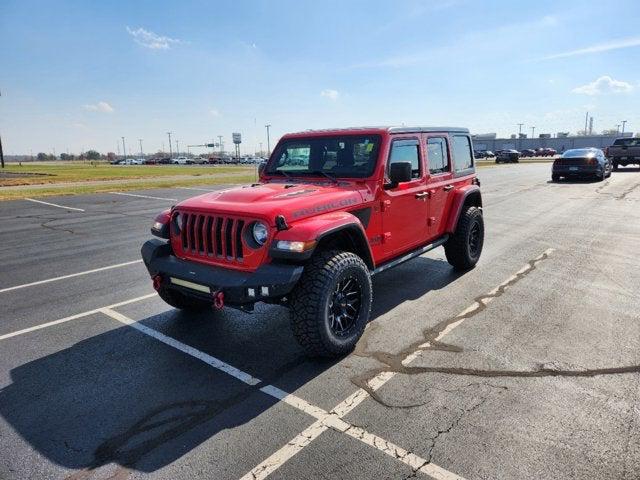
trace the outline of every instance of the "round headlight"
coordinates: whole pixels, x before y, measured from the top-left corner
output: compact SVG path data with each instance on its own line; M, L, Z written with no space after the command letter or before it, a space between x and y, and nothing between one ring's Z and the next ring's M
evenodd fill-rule
M260 222L254 222L252 229L252 234L255 241L260 246L264 245L267 240L268 236L268 230L267 226Z

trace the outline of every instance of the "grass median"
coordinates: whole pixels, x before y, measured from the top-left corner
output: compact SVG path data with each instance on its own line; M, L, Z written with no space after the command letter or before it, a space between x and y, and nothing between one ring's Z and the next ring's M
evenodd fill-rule
M243 183L254 181L256 177L254 166L225 166L161 165L119 166L102 163L58 162L23 164L10 164L0 172L0 200L9 200L36 196L71 195L115 191L122 191L152 188L169 188L179 186L212 185Z

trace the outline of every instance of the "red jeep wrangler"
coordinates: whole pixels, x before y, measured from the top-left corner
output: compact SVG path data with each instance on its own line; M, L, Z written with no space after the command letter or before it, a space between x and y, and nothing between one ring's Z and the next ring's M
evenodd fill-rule
M310 355L336 357L353 350L369 319L372 300L372 276L443 245L448 262L457 270L471 269L478 262L483 246L484 230L481 194L475 172L472 144L467 128L359 128L313 131L284 135L266 164L260 168L260 183L209 193L183 201L157 217L151 231L159 238L145 242L141 254L161 298L175 308L190 310L221 308L226 304L250 312L257 301L289 306L293 334Z

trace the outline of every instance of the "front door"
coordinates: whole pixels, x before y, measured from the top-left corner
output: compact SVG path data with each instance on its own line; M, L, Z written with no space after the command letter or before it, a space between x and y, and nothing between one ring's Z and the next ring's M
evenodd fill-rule
M412 180L384 190L382 197L383 227L383 250L386 258L401 253L425 242L428 234L427 217L428 208L424 168L421 151L420 137L403 136L393 138L389 151L386 168L387 175L390 164L396 162L410 162L412 166Z

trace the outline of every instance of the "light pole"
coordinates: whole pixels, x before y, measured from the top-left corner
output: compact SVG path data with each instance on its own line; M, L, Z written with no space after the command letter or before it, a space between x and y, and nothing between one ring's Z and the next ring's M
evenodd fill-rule
M618 124L616 125L617 129L616 135L619 135L620 131L620 126L622 125Z
M261 142L259 142L260 150L260 154L261 156L263 152L262 151L262 147L263 143Z
M269 158L270 154L270 130L271 124L266 124L268 125L265 125L267 136L267 143L268 153L267 155Z
M537 127L533 126L531 127L532 131L532 140L534 137L535 128Z
M127 156L125 144L125 137L123 136L120 138L122 139L123 149L123 154L125 158Z
M220 152L221 153L223 153L223 137L222 135L218 135L219 144Z
M142 144L143 140L144 139L138 139L140 146L140 157L142 158L144 157Z
M167 132L167 133L169 140L169 144L170 158L172 158L172 153L171 136L172 132Z
M179 147L179 141L177 140L175 140L176 146L177 155L178 157L180 156Z
M625 129L625 125L627 122L627 120L623 120L622 123L622 129L621 134L624 135Z
M521 133L522 127L524 124L522 123L518 123L520 124L516 124L519 126L518 137L520 140L520 148L522 148L522 142Z

